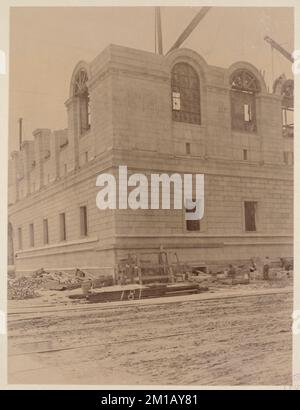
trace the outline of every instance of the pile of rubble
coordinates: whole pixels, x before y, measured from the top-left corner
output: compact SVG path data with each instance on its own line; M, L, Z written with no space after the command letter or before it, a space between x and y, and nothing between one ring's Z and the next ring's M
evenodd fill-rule
M207 286L237 285L241 285L263 281L272 285L273 282L280 282L284 283L293 277L293 260L286 258L278 258L271 259L267 257L264 260L260 258L253 258L248 262L247 262L242 265L236 265L230 264L223 269L217 272L210 272L208 273L195 269L189 274L189 281L197 282Z
M43 285L43 280L30 277L22 277L8 280L8 300L18 300L34 298L40 296L38 291Z
M84 272L79 269L75 269L75 272L68 273L63 271L53 272L46 272L43 268L34 273L33 277L37 279L43 279L44 281L43 285L44 289L55 290L63 290L80 288L83 281L88 279L88 275Z
M68 290L80 288L84 280L89 279L87 274L77 268L74 273L60 272L46 272L43 268L38 270L30 277L24 276L8 280L8 300L19 300L33 298L40 296L40 290Z

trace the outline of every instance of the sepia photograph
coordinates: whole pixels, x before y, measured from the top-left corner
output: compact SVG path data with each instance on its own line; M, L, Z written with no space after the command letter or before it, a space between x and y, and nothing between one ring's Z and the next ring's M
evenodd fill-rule
M265 5L226 7L218 4L123 6L73 6L9 7L9 57L7 171L7 316L7 385L155 386L291 386L297 378L293 365L294 229L294 99L294 8Z

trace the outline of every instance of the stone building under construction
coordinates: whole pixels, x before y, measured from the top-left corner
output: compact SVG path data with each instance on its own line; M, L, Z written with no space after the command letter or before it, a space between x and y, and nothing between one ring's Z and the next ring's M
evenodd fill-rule
M19 151L12 152L9 167L9 263L15 265L17 272L30 272L39 268L65 270L77 268L100 274L114 274L115 263L130 252L136 253L158 249L162 245L165 249L176 250L180 260L196 266L214 266L232 261L243 261L255 257L291 257L293 252L293 130L291 117L293 110L293 81L281 77L275 82L273 92L268 92L262 75L254 66L246 62L237 62L226 68L209 65L199 54L189 49L176 49L166 56L114 45L110 45L90 63L80 61L75 68L70 81L70 94L65 104L68 116L68 128L63 130L38 129L33 132L34 140L23 140ZM101 172L116 174L120 165L127 165L129 173L203 173L205 177L205 212L202 221L185 221L185 210L99 210L96 206L96 178Z

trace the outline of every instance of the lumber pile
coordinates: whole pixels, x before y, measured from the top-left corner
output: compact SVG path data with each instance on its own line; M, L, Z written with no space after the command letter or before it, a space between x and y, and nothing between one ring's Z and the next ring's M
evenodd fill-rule
M206 291L208 291L208 287L194 283L187 283L185 284L179 284L169 285L166 289L166 296L172 296L194 294Z
M129 301L150 298L159 298L164 297L186 295L200 293L208 290L208 288L194 283L183 283L179 284L164 284L140 285L119 285L97 291L93 291L87 294L86 298L89 303L97 303L119 301Z

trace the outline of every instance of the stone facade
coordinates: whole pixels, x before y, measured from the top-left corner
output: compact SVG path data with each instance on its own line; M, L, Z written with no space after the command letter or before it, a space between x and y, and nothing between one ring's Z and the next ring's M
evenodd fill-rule
M66 103L68 115L68 129L53 132L47 129L34 130L34 141L24 141L20 151L12 153L9 168L9 221L15 257L14 262L17 272L30 272L41 267L48 269L73 269L77 267L97 273L114 273L115 262L129 253L157 249L161 245L168 249L176 251L181 261L214 266L233 260L244 260L259 256L281 257L292 256L293 233L293 137L282 132L282 94L268 92L260 72L248 62L238 62L226 69L208 65L202 57L192 50L178 49L165 56L118 46L110 45L89 64L81 61L75 68L71 81L69 98ZM200 230L188 231L183 210L99 210L96 206L96 176L102 172L117 173L118 165L127 165L130 173L205 173L205 212L200 224ZM173 118L172 68L179 63L189 64L199 78L201 122L177 121ZM255 94L255 131L233 129L232 80L234 73L244 71L254 76L258 88ZM86 126L82 133L82 110L89 109L80 103L82 94L73 92L79 81L78 72L86 72L90 113L85 116ZM255 229L248 232L245 225L245 202L255 203ZM87 207L87 235L82 233L80 219L80 207ZM61 236L60 215L65 214L65 240ZM45 241L45 218L48 226L48 236Z

